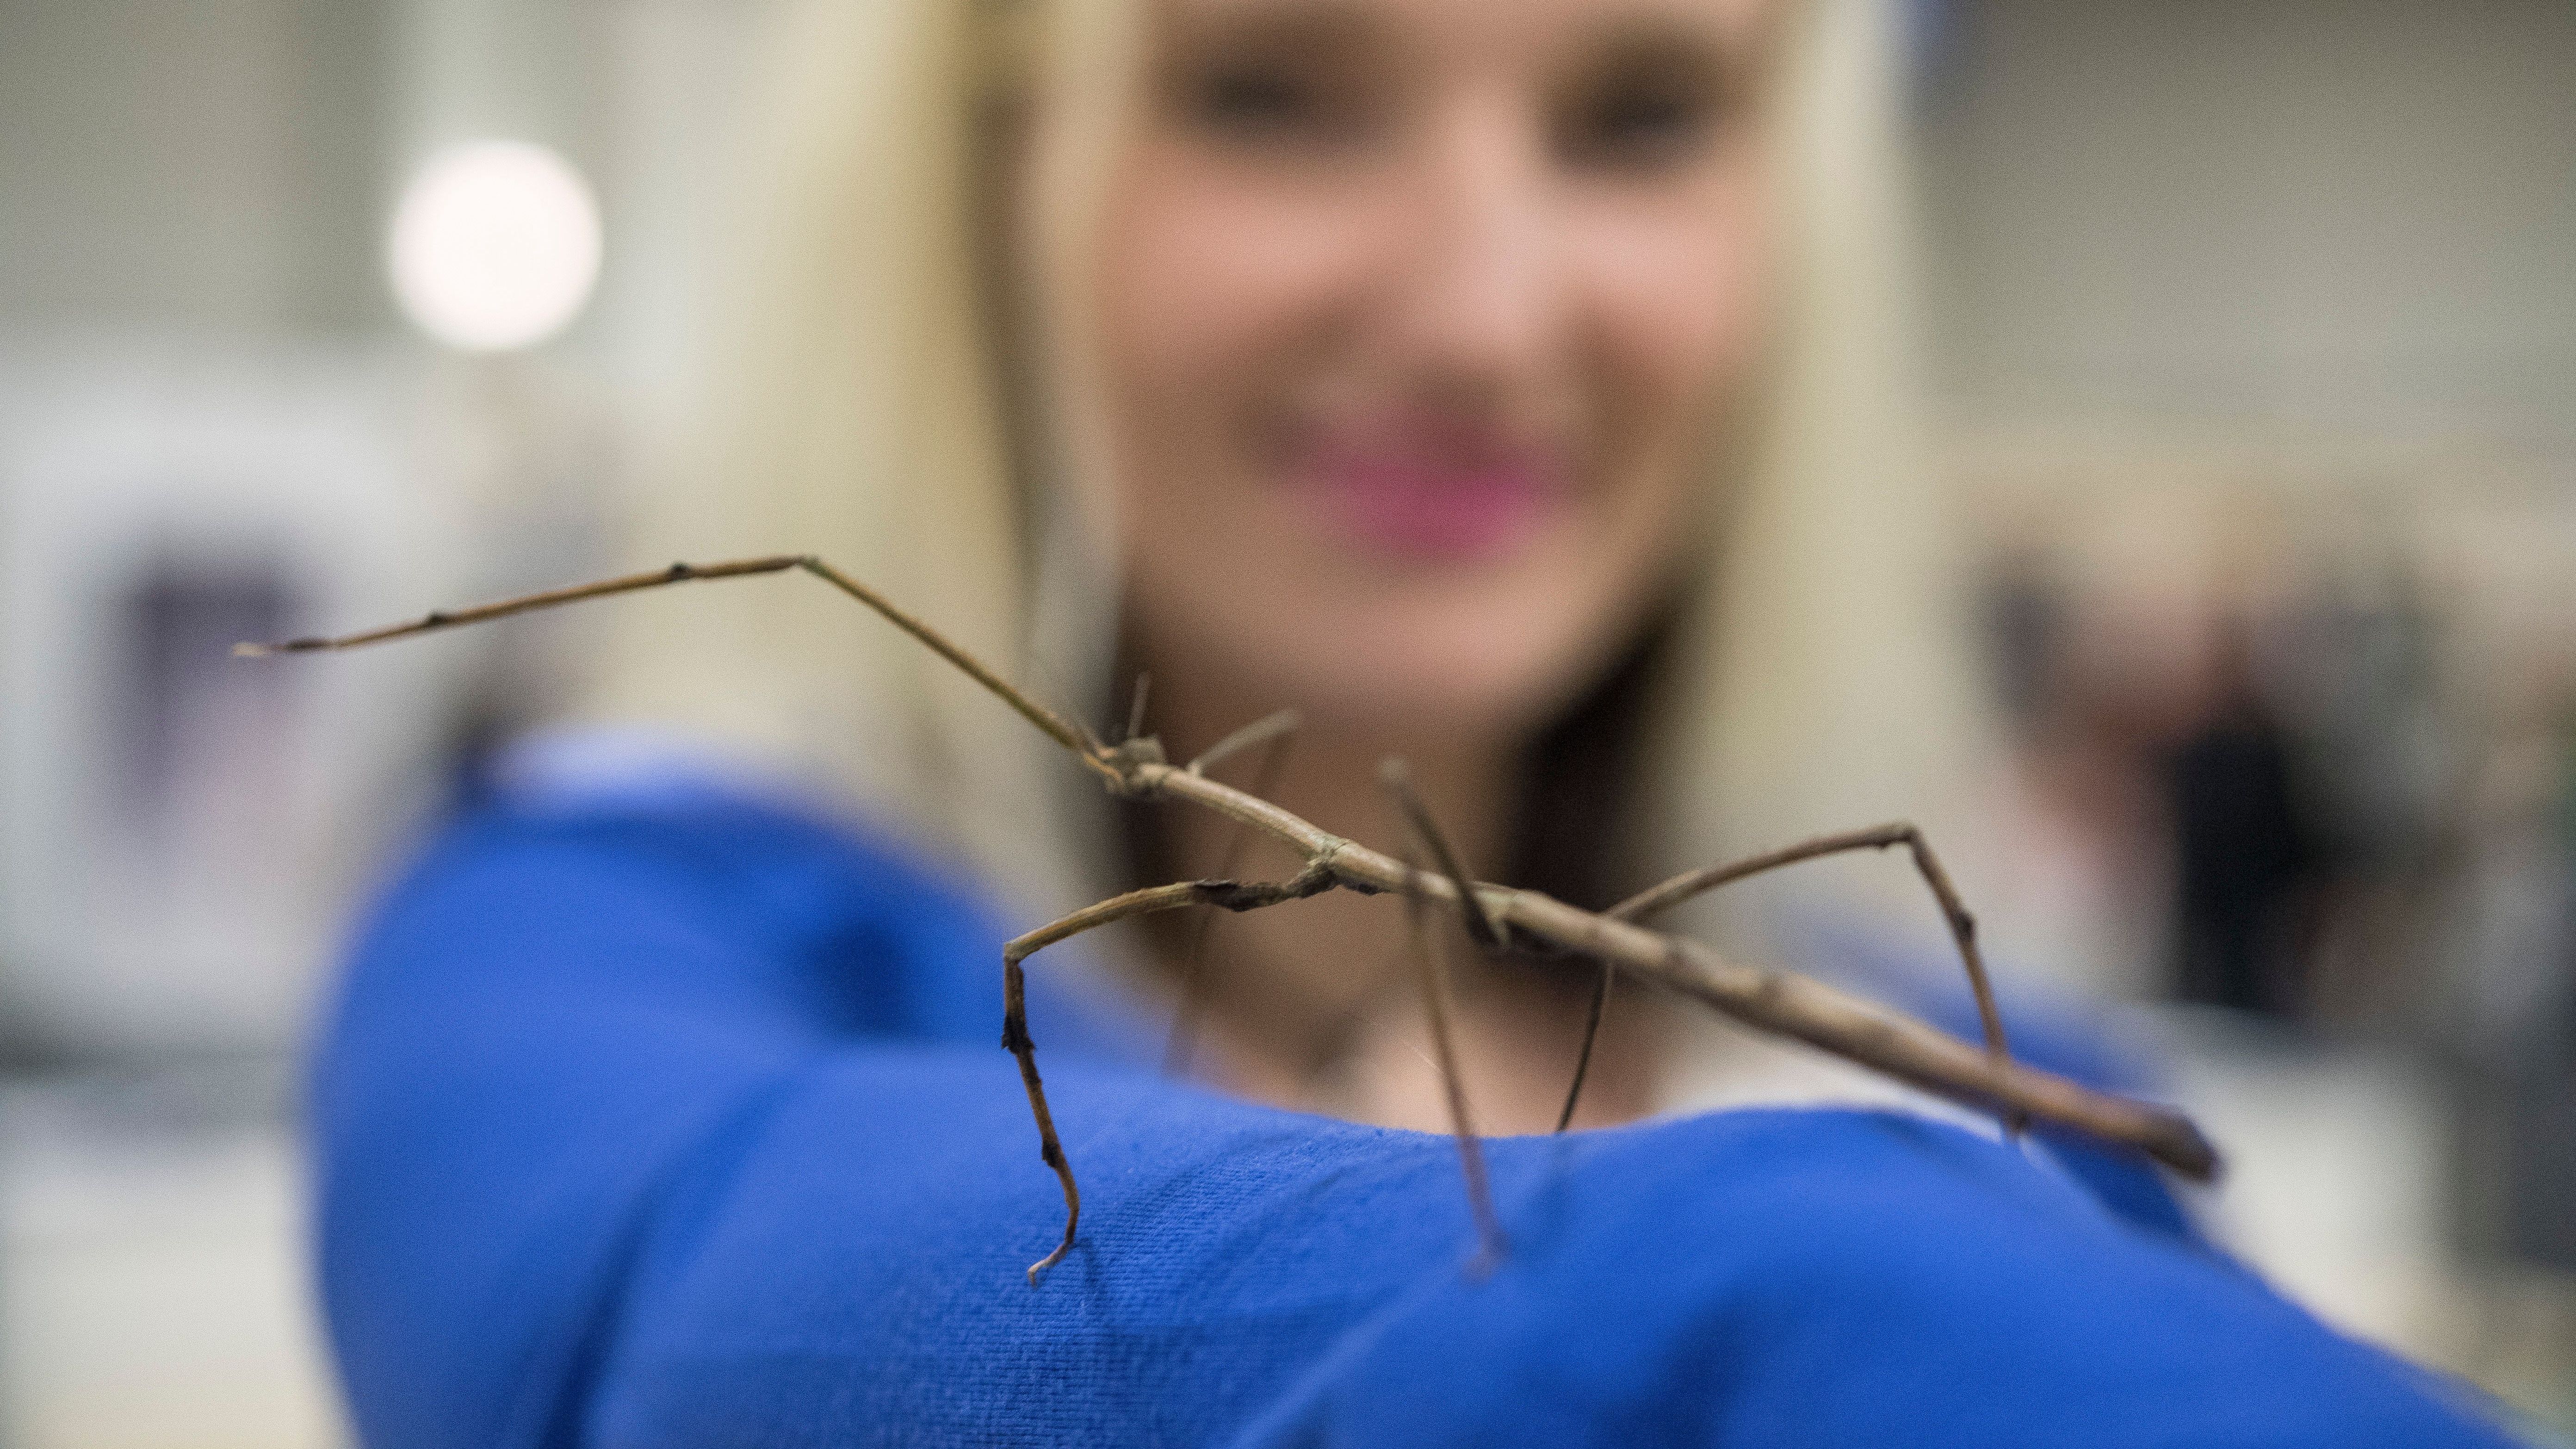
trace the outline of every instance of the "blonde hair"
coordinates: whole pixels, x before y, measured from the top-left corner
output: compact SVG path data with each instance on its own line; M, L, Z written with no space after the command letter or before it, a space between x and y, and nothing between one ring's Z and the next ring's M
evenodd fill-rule
M1080 192L1085 103L1126 60L1134 7L1109 0L998 7L990 0L816 1L793 9L779 44L782 105L761 136L701 439L643 511L641 556L697 559L785 551L824 554L1077 713L1109 698L1110 593L1064 499L1027 479L1080 477L1081 438L1018 432L991 282L996 218L984 151L1016 86L1047 86L1066 159L1036 158L1043 213L1064 216ZM1733 469L1726 539L1644 749L1655 808L1635 819L1624 857L1674 867L1816 831L1910 814L1936 826L1975 728L1940 583L1949 563L1908 404L1900 95L1894 17L1884 0L1814 0L1795 16L1776 126L1792 238L1783 334L1751 445ZM1047 742L920 648L823 589L784 580L687 591L627 608L608 652L594 711L672 721L795 764L851 794L865 811L979 870L1020 915L1053 913L1125 884L1096 789ZM1060 356L1081 322L1041 319Z

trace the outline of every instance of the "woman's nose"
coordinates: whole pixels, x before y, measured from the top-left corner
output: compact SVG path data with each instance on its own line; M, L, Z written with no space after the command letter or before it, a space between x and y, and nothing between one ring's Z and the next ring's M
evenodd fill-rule
M1461 105L1428 130L1402 182L1407 187L1400 258L1381 319L1392 359L1444 396L1490 405L1541 384L1569 319L1562 239L1545 148L1535 126L1502 104Z

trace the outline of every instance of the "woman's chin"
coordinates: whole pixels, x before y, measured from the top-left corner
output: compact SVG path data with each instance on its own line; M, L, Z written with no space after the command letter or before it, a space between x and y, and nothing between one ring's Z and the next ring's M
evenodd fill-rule
M1297 677L1280 679L1284 697L1291 698L1317 723L1397 737L1518 735L1545 723L1581 683L1579 650L1545 648L1540 640L1484 628L1471 631L1406 631L1399 627L1374 637L1332 636L1329 647L1281 664L1292 666Z

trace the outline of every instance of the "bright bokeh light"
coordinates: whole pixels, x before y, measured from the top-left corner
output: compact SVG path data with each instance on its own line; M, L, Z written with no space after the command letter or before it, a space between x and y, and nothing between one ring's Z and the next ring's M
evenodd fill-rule
M453 147L433 155L406 187L392 221L388 259L394 290L407 316L434 339L463 351L490 352L528 347L560 333L586 302L598 277L601 255L600 218L589 187L563 158L543 146L514 141L485 141Z

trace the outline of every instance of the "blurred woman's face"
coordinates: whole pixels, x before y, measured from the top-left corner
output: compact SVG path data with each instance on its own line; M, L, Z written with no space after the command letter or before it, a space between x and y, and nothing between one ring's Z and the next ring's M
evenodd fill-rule
M1757 347L1769 217L1754 94L1769 0L1164 0L1156 6L1139 132L1110 179L1097 280L1105 405L1131 617L1153 658L1224 661L1237 684L1341 722L1415 728L1527 728L1582 687L1641 618L1696 537L1711 432Z

